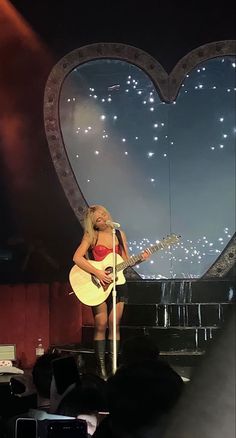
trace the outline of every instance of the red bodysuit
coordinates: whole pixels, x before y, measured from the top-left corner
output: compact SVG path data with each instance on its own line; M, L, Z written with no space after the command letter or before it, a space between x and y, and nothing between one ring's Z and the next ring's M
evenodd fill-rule
M112 253L113 249L111 248L109 248L103 245L97 245L93 247L92 250L93 257L95 261L102 261L108 254ZM121 257L122 253L121 247L118 243L115 248L116 253L120 255Z

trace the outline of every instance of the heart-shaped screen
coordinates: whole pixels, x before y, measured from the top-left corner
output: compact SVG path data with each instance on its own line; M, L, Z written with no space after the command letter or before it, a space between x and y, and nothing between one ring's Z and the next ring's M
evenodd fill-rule
M167 103L162 101L150 76L137 66L119 59L98 59L83 63L72 70L65 78L60 91L59 108L60 127L68 158L80 189L88 204L102 204L110 211L114 220L120 223L128 238L130 254L136 254L172 232L182 235L180 242L155 254L152 258L135 268L143 278L200 278L216 260L231 238L235 230L235 141L236 137L235 116L235 58L228 56L206 60L186 75L175 102Z
M235 57L230 55L235 52L232 43L225 42L203 46L181 60L169 77L160 64L144 52L126 45L108 44L91 45L73 52L59 62L50 75L46 90L45 113L45 123L50 149L55 166L68 198L80 220L86 204L102 204L111 212L113 220L120 223L128 238L130 254L136 254L172 233L181 235L181 239L158 252L145 262L135 268L143 278L197 278L206 273L224 251L235 231L235 141L236 137L235 116ZM229 54L219 55L224 50Z

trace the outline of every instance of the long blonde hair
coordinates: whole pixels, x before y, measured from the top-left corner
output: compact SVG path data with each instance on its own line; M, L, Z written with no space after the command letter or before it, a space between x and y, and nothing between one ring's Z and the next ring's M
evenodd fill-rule
M97 238L97 234L94 221L94 215L97 210L100 210L104 212L108 215L108 220L112 220L111 216L107 209L104 206L100 205L93 205L89 207L88 208L84 215L84 228L85 234L87 234L91 243L92 246L94 246L96 242Z

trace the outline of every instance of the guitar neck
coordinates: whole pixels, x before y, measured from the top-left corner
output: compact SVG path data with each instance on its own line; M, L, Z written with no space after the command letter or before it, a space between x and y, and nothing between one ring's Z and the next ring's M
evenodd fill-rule
M129 259L118 264L116 268L117 272L121 270L123 270L130 266L134 266L138 263L140 263L144 260L142 260L142 256L143 252L142 252L138 254L138 255L130 257ZM166 246L164 243L160 242L159 244L153 245L145 249L151 254L152 254L160 249L164 248Z

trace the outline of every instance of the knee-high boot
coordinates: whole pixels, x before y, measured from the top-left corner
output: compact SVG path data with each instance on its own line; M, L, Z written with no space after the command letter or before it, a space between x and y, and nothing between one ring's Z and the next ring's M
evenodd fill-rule
M106 365L105 360L106 344L106 340L94 340L94 349L95 353L96 363L97 372L100 377L105 380L107 379Z
M113 340L111 339L109 339L109 370L112 375L113 372ZM120 344L120 340L117 340L116 343L117 359L117 364L118 362L118 356Z

